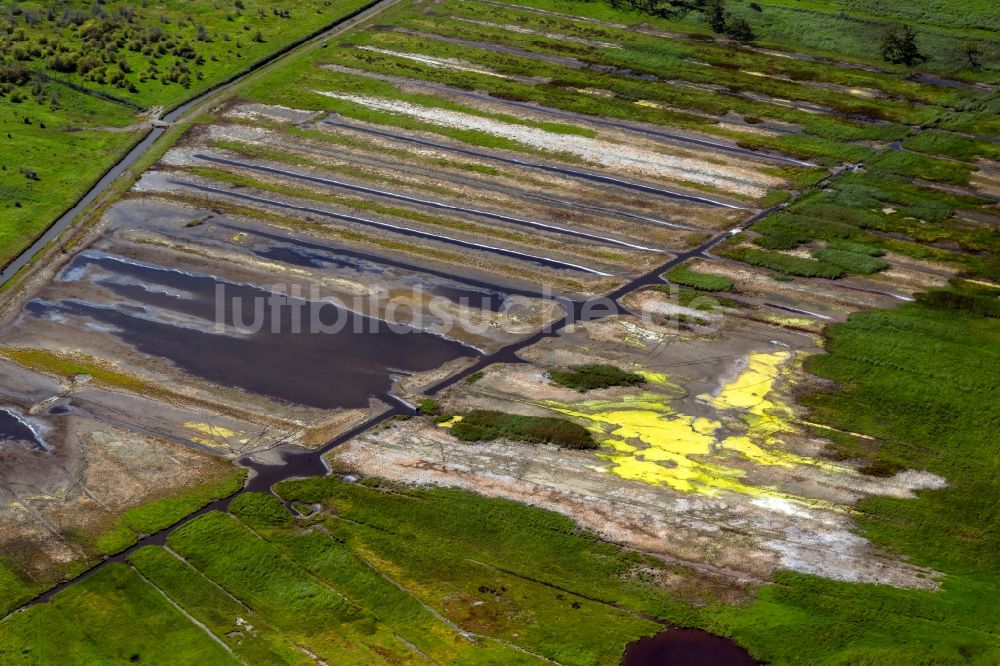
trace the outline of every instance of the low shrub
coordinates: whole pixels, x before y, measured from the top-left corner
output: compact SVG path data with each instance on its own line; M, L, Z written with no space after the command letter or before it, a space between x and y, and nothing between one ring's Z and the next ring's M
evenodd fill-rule
M561 418L528 416L511 414L489 410L472 410L466 414L450 428L450 432L461 441L471 442L478 441L489 441L503 437L515 440L533 443L549 443L569 449L593 449L597 447L589 431L580 425Z
M727 278L706 273L691 270L683 266L678 266L664 275L671 282L703 291L730 291L733 286L733 282Z
M952 289L946 288L942 289L934 289L918 294L917 299L920 303L934 308L955 310L967 313L989 317L1000 317L1000 297L994 294L977 293L969 291L959 291Z
M738 247L727 251L726 256L753 265L771 269L787 275L795 275L805 277L819 277L833 279L842 277L845 272L842 268L820 260L805 258L772 252L746 247Z
M550 376L553 382L559 385L582 392L594 389L605 388L613 386L630 386L645 382L643 375L623 370L613 365L601 364L586 364L571 367L569 370L552 372Z
M936 182L940 182L962 186L969 185L972 167L965 164L925 156L920 154L895 151L885 151L867 163L865 168L876 173L889 173Z
M870 255L839 249L828 248L815 249L812 254L816 259L841 268L846 272L865 275L884 270L889 267L888 262Z
M826 215L816 217L810 214L786 213L768 216L756 225L753 230L763 235L753 240L754 244L768 250L788 250L815 239L828 240L843 240L857 237L863 233L854 225L833 219L829 219Z
M885 252L883 249L862 243L840 240L835 240L827 242L827 247L838 250L841 250L876 257L884 256Z
M432 398L423 398L418 402L417 411L423 415L437 415L440 411L440 405L438 401Z
M971 162L980 156L995 160L1000 159L1000 146L988 142L942 131L926 130L902 142L903 147L913 151L943 155L964 161Z
M797 248L801 243L808 242L809 239L804 239L801 235L794 232L782 231L776 231L772 232L766 232L752 240L754 244L764 249L771 250L789 250Z

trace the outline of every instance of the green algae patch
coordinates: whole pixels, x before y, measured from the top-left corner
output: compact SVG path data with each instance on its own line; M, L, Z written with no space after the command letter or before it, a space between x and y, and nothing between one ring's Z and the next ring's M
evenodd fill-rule
M88 375L95 381L106 386L140 392L147 388L146 384L132 376L121 371L115 366L86 355L52 351L45 349L6 347L0 350L0 355L8 358L26 367L45 373L67 378Z

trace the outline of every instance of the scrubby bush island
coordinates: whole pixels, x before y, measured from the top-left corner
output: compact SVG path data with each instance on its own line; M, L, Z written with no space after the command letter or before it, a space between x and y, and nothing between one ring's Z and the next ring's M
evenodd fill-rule
M644 377L637 373L629 372L615 366L606 364L585 364L572 367L568 370L551 372L550 377L554 383L569 388L582 392L590 390L615 386L630 386L640 384L645 381Z
M842 268L823 261L756 249L748 247L739 247L726 250L726 256L753 265L771 269L787 275L795 275L805 277L819 277L833 279L842 277L845 272Z
M417 411L423 415L434 415L440 413L440 405L438 401L432 398L423 398L418 402Z
M888 262L872 256L840 249L827 248L815 249L812 254L815 258L827 263L841 268L847 272L865 275L884 270L889 267Z
M702 291L730 291L733 287L733 282L727 278L711 274L699 272L689 269L684 266L679 266L665 274L666 278L674 283L693 288Z
M838 250L867 255L873 257L880 257L886 253L883 249L862 243L840 240L835 240L827 242L827 247Z
M460 440L468 442L493 440L503 438L532 443L547 443L570 449L595 449L597 445L590 433L583 426L561 418L518 415L489 410L473 410L463 415L450 429L451 433Z

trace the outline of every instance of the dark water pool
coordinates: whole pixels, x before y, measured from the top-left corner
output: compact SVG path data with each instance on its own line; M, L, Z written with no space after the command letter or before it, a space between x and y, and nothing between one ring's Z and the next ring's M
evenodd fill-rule
M364 317L328 302L314 302L273 295L254 286L228 283L211 276L190 274L162 267L137 264L110 257L90 256L80 260L99 264L104 272L96 279L128 302L110 305L76 301L32 301L25 307L28 313L41 317L68 315L87 319L144 353L166 358L187 372L219 384L237 387L294 403L323 408L368 406L368 398L390 389L390 368L411 372L429 371L454 358L479 355L475 349L433 334Z
M20 417L10 410L0 408L0 442L11 441L19 441L28 442L38 446L42 446L42 442L37 435Z
M385 274L387 267L370 260L338 254L331 254L286 247L274 247L263 250L255 250L255 254L264 258L310 268L334 267L353 270L359 273ZM456 283L441 283L439 279L427 277L424 281L418 276L415 281L411 280L415 287L419 285L428 293L451 300L464 306L496 312L500 310L507 295L501 291L474 288Z
M641 639L629 645L621 661L621 666L754 666L758 663L744 650L731 640L696 629L669 629L650 637Z

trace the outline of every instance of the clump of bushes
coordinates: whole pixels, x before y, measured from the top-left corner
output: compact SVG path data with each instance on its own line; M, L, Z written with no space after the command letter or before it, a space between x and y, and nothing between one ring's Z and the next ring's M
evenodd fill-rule
M969 290L959 290L951 288L944 288L940 289L933 289L917 295L917 299L920 303L935 308L953 310L981 316L996 318L1000 317L1000 298L994 293L986 293Z
M976 157L982 156L995 160L1000 159L1000 146L990 142L971 138L949 132L929 130L925 130L903 141L903 147L912 151L944 155L968 162L974 161Z
M754 231L762 235L753 240L754 244L769 250L788 250L815 239L821 239L829 241L850 239L862 233L856 225L834 219L822 212L817 215L811 213L803 214L786 212L769 216L754 226Z
M884 270L890 266L887 261L869 255L840 249L829 248L815 249L812 254L817 259L841 268L849 273L866 275Z
M423 415L437 415L440 411L440 405L438 401L432 398L423 398L418 402L417 411Z
M650 285L647 289L666 294L671 298L675 298L678 305L704 311L713 311L719 307L741 307L739 302L725 297L709 295L694 289L665 284Z
M630 386L642 383L646 380L642 375L624 370L615 366L606 364L585 364L573 366L569 370L552 372L550 377L554 383L569 388L582 392L590 390L615 386Z
M733 287L733 282L725 277L700 272L691 270L684 266L678 266L664 275L671 282L703 291L730 291Z
M753 265L771 269L787 275L793 275L805 277L819 277L831 279L841 278L846 272L840 267L820 260L805 258L746 247L738 247L726 251L726 256Z
M518 415L489 410L473 410L465 414L450 428L450 432L459 439L466 442L487 441L504 438L532 443L548 443L571 449L596 449L597 445L590 432L580 425L561 418Z
M835 240L827 243L827 247L838 250L846 251L860 254L864 254L873 257L880 257L886 253L883 249L862 243L839 240Z
M899 30L887 30L883 36L880 51L883 59L891 63L912 66L926 61L927 57L920 52L916 40L916 34L910 26L904 24Z
M880 174L892 174L961 186L967 186L970 182L971 166L963 163L944 160L913 153L894 151L885 151L865 164L868 170Z

